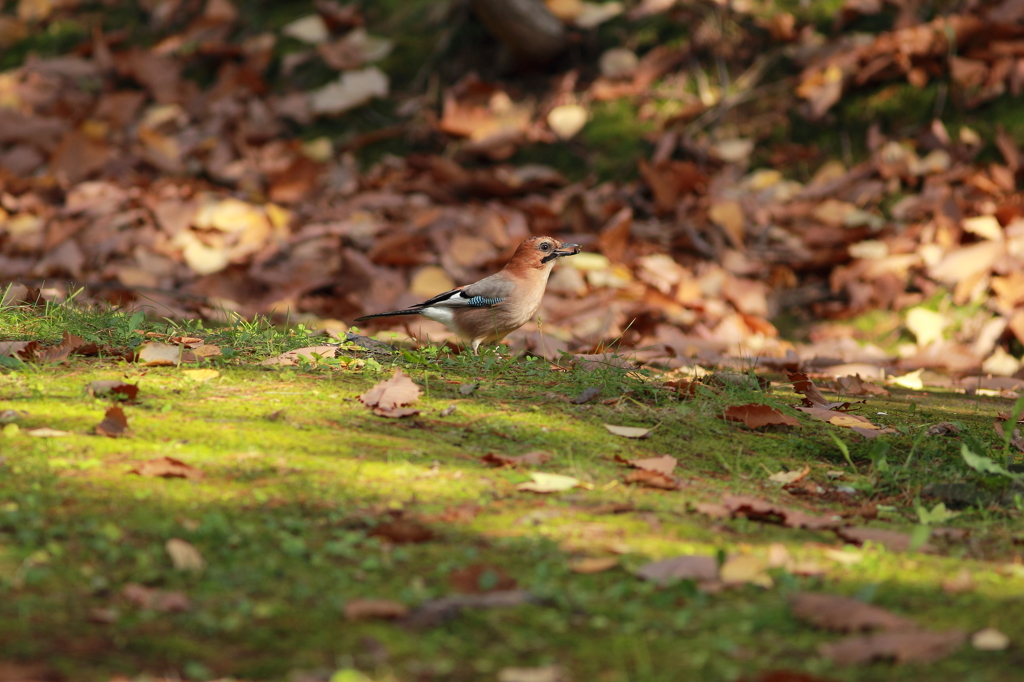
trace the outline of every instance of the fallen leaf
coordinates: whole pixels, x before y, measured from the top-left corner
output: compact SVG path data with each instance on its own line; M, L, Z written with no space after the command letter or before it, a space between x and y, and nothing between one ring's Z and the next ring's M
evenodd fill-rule
M467 383L469 384L464 384L459 387L459 393L464 396L468 396L472 394L480 385L476 383Z
M473 564L462 569L456 570L449 574L449 583L456 592L471 594L476 594L488 592L510 590L516 588L516 581L500 568L483 564Z
M657 457L636 459L625 459L618 456L614 457L616 461L635 468L661 473L667 475L671 475L678 462L674 456L667 455Z
M138 347L136 361L146 366L176 366L183 362L195 361L190 351L184 351L183 347L176 344L168 344L160 342L147 342Z
M549 493L565 491L576 487L581 482L573 477L562 475L537 472L531 472L532 481L521 483L516 486L518 490L540 493Z
M117 622L121 616L117 609L111 608L94 607L89 610L88 617L89 622L101 624L112 624ZM0 680L5 679L0 672Z
M182 370L182 374L185 378L198 383L205 383L220 376L220 371L213 369L188 369L186 370Z
M177 538L171 538L166 541L165 545L165 549L170 557L175 569L182 571L186 571L201 572L205 566L205 563L201 554L195 546L184 540Z
M837 385L841 393L855 396L875 395L884 396L889 396L890 392L882 386L862 379L859 374L840 377L837 380Z
M604 424L605 427L610 433L628 438L639 439L645 438L651 433L652 429Z
M145 477L181 478L193 480L201 480L205 475L203 471L174 458L165 456L147 460L126 473L138 475Z
M491 452L480 458L482 462L496 466L537 466L545 463L554 457L551 453L544 451L532 451L523 455L515 456L504 455Z
M325 42L329 37L329 29L321 14L311 14L299 18L285 25L281 30L282 34L308 44L319 44Z
M772 482L787 485L801 480L810 474L810 467L806 465L801 470L781 471L769 476L768 480Z
M585 125L589 117L588 111L583 107L577 104L567 104L554 107L547 116L547 122L552 131L562 140L567 140L575 136Z
M524 590L509 590L492 592L481 594L463 594L451 595L428 601L423 603L412 612L406 620L408 626L420 628L436 626L457 615L464 608L507 608L537 601L530 593Z
M393 521L378 524L369 534L372 537L379 537L396 544L427 542L434 539L435 535L430 529L418 522L400 518Z
M918 626L911 620L898 616L885 609L854 599L832 594L801 592L790 598L790 608L795 616L824 629L840 632L859 632L875 630L914 630Z
M370 66L363 69L343 72L338 79L310 92L310 108L315 115L336 115L369 103L374 97L386 97L390 91L388 75L375 66Z
M807 374L800 372L787 372L788 378L793 384L793 388L795 392L804 396L804 403L806 406L827 407L831 405L829 401L825 399L819 390L808 377Z
M564 668L558 665L547 665L538 667L506 667L499 670L497 676L497 682L569 682L570 678Z
M942 590L948 594L954 594L973 590L977 586L970 571L966 568L961 570L954 576L942 581Z
M136 399L139 389L137 384L129 384L119 380L102 380L90 382L87 386L87 390L90 396L97 397L104 397L108 396L131 401Z
M408 607L401 603L384 599L353 599L345 604L344 613L346 619L351 620L386 619L390 620L404 618L409 612Z
M570 562L569 567L572 572L582 574L589 574L607 571L619 565L619 559L616 557L585 557Z
M128 427L127 419L122 408L118 406L107 408L104 418L95 428L95 434L111 437L119 437L124 435Z
M73 432L59 430L46 427L41 427L33 429L27 430L24 432L31 437L63 437L73 435Z
M421 391L417 385L400 369L396 369L392 377L379 383L363 394L359 396L359 400L365 405L373 409L374 414L385 417L398 418L417 414L419 410L401 407L417 401Z
M724 495L721 504L698 503L694 506L697 511L716 518L739 517L779 524L792 528L825 529L835 529L841 522L825 517L817 516L771 503L757 498L735 495Z
M634 572L638 577L664 586L680 580L712 581L718 578L719 567L718 563L714 557L699 555L683 555L642 565Z
M820 653L839 665L866 664L876 660L892 659L897 663L933 663L950 655L960 648L966 638L965 633L957 629L943 632L917 631L897 631L849 637L836 642L823 644L819 649Z
M912 390L921 390L924 386L921 376L925 368L921 368L912 372L896 377L888 379L888 383Z
M679 487L679 482L674 476L657 471L649 470L640 470L631 473L626 476L624 480L627 483L639 483L648 487L667 490L677 490Z
M263 360L260 364L268 366L299 366L301 357L311 363L314 363L321 359L329 359L337 357L338 350L338 346L332 345L321 345L319 346L305 347L283 353L275 357Z
M1009 637L995 628L986 628L974 633L971 637L971 643L973 648L980 651L1001 651L1006 649L1010 643Z
M740 554L727 559L719 569L719 580L725 583L742 583L751 584L770 589L773 585L773 581L766 571L768 567L767 562L753 555Z
M860 545L867 541L873 542L881 545L892 551L905 552L911 550L912 537L909 533L905 533L877 528L861 527L836 528L836 533L843 539L849 542ZM934 551L934 547L926 543L918 551L927 552Z
M949 422L940 422L937 424L932 424L925 433L928 435L955 435L959 433L959 429L956 425Z
M745 404L747 405L729 406L724 413L724 419L742 423L749 428L757 428L776 425L783 426L800 426L800 422L794 417L784 414L772 407L762 404Z
M143 586L136 583L128 583L121 589L121 595L129 602L141 608L162 612L183 612L191 610L192 603L188 596L181 592L175 591L167 591Z
M28 411L21 411L10 409L0 410L0 424L9 424L29 416Z
M50 363L60 363L67 359L73 352L86 345L86 341L80 337L73 335L64 330L62 341L56 346L48 348L39 348L34 351L32 359L39 362Z
M943 337L943 332L948 323L945 315L920 307L915 307L906 312L906 325L909 331L914 334L918 345L922 347L927 346L937 341L941 341Z

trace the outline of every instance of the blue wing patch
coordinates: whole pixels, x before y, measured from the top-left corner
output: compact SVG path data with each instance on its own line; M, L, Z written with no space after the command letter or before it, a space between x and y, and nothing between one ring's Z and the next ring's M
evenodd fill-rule
M475 296L470 298L468 302L469 306L474 307L489 307L497 304L504 300L504 298L486 298L482 296Z

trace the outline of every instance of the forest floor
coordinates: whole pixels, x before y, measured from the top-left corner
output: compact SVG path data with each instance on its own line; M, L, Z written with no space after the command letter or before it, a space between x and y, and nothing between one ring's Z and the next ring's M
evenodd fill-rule
M219 328L151 321L119 311L50 305L0 308L0 337L51 341L64 334L62 345L4 348L0 391L0 680L221 679L272 680L757 680L1010 680L1019 676L1024 574L1016 544L1024 530L1010 441L996 435L991 420L1015 405L1003 397L888 386L889 395L832 401L830 421L793 407L816 392L780 369L738 372L710 367L670 373L636 369L616 356L564 356L559 363L490 350L477 357L438 349L390 350L361 337L276 365L263 361L326 342L299 325L285 332L258 322ZM165 345L194 355L154 360ZM387 379L389 390L373 398L368 390ZM640 428L623 437L605 425Z

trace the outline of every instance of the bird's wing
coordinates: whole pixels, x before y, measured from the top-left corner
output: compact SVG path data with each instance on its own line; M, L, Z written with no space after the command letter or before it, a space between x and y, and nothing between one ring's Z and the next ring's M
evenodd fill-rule
M413 307L419 309L431 307L457 308L470 307L476 308L491 307L500 303L511 295L515 287L515 283L507 279L492 275L473 284L456 288L440 294Z

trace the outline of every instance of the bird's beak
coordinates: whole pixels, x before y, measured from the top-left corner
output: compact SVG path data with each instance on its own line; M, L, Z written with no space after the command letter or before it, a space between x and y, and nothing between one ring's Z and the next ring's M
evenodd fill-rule
M581 249L580 245L572 243L563 243L560 248L556 249L553 253L556 257L563 257L575 255L580 253Z

